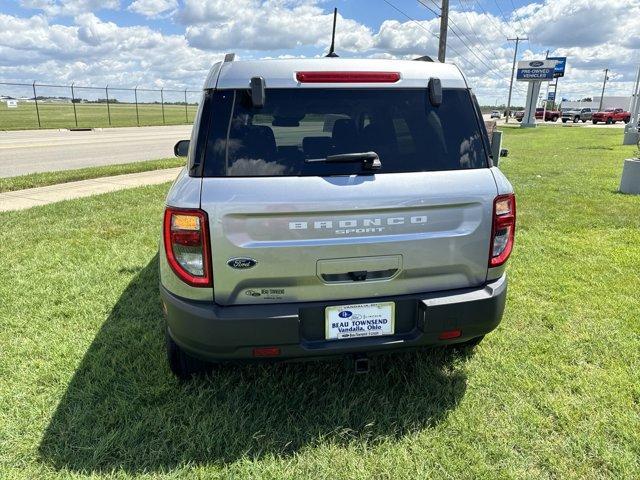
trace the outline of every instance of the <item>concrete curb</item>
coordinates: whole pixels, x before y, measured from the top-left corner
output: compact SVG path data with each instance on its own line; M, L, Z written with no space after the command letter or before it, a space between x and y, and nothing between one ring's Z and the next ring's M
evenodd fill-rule
M85 197L124 189L169 182L174 180L183 167L166 169L112 176L58 184L43 187L0 193L0 211L10 211L21 210L66 200Z

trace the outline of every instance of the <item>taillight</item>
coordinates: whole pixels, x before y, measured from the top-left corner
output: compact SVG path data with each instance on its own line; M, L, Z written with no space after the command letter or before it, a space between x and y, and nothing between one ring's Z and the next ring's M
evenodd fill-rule
M505 195L501 195L495 198L493 208L493 223L490 252L489 267L495 267L500 266L506 262L510 255L513 247L515 230L516 214L516 202L514 194L509 194Z
M176 209L168 206L165 211L163 229L164 244L168 263L179 278L189 285L197 287L210 287L212 283L207 215L204 211L198 210Z
M400 72L380 72L372 71L370 72L362 71L302 71L296 73L296 80L301 83L394 83L400 80Z

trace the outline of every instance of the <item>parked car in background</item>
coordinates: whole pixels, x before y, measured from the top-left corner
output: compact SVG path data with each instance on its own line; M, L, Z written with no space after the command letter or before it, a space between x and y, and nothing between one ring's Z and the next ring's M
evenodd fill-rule
M592 123L596 124L599 122L603 122L607 124L614 124L618 121L622 121L627 124L630 120L631 116L630 112L623 110L625 109L618 108L616 109L607 109L603 111L599 111L592 114Z
M235 61L229 54L208 75L190 140L179 141L174 153L188 156L188 162L168 192L160 248L160 289L167 322L167 351L170 368L179 378L206 368L208 362L268 359L272 360L317 359L332 355L351 356L359 373L368 370L367 354L419 347L477 343L501 322L507 290L506 264L513 246L517 206L511 184L493 162L481 111L464 76L455 65L423 61L333 58Z
M562 109L562 122L565 123L569 121L576 123L579 121L585 122L592 119L593 109L585 107L586 108Z
M535 118L538 120L542 119L544 114L544 121L549 121L556 122L562 115L560 111L554 110L546 110L545 112L543 108L536 108L535 114ZM520 123L523 119L524 115L524 111L518 111L513 117Z
M492 110L490 117L491 119L496 118L501 118L501 115L499 111L495 110L493 112Z

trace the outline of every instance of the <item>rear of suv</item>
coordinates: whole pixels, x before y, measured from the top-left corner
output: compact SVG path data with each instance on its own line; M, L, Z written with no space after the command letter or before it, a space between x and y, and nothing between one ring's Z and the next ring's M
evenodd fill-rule
M513 247L516 209L512 186L492 162L490 147L478 104L459 69L453 65L422 61L319 59L234 61L228 56L225 62L214 65L206 81L188 149L188 163L168 193L160 251L160 288L167 319L167 346L171 370L184 378L214 362L257 359L315 359L333 355L365 356L375 352L457 343L475 343L498 325L504 311L507 286L505 264ZM186 140L176 146L177 153L187 150Z

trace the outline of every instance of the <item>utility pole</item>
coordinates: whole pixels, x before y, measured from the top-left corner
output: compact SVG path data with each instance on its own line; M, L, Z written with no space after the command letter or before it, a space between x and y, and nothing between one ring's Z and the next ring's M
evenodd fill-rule
M603 100L606 84L608 77L608 73L609 69L607 67L604 71L605 73L603 83L602 91L600 99L599 107L599 111L602 111L603 104Z
M449 0L442 0L441 13L440 32L439 39L438 60L444 63L446 55L446 47L448 24Z
M511 114L510 110L513 84L515 71L517 54L519 42L521 40L528 40L528 38L522 38L518 36L515 38L507 38L507 41L515 41L516 43L514 51L510 84L508 97L507 108L507 113L505 123L508 123L509 118Z

